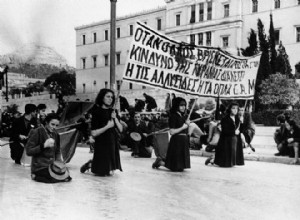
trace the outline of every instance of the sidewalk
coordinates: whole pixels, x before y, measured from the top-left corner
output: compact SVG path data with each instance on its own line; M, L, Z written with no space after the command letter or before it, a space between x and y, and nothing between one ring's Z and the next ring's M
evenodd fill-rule
M256 126L256 133L252 141L252 145L255 149L255 152L253 152L248 148L244 150L244 156L245 160L255 161L266 162L275 163L290 164L293 159L294 158L290 158L287 156L274 156L274 154L278 152L273 137L274 133L277 128L277 127ZM191 150L191 155L196 156L208 157L213 155L213 153L211 153L207 152L203 149L199 150Z

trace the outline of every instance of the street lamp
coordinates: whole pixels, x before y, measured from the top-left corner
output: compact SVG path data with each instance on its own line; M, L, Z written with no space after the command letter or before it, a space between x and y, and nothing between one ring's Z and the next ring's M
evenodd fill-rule
M2 86L4 83L4 75L6 75L5 81L6 87L6 99L7 103L9 99L8 98L8 71L9 67L7 66L3 67L5 68L0 67L0 85L1 95L0 99L2 99Z
M110 33L111 33L110 40L110 89L114 90L115 84L115 54L116 38L115 34L116 24L116 4L117 0L110 0L111 4L111 16Z

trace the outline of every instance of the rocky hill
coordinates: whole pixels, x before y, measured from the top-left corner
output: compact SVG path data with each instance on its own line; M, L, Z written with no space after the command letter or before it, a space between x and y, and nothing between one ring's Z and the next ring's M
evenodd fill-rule
M16 64L21 63L40 64L47 64L56 66L61 67L67 66L67 62L65 58L56 52L53 48L45 46L36 45L32 43L33 44L28 44L24 45L13 52L12 53L1 56L0 57L0 63L7 63Z
M64 57L56 52L53 48L45 46L38 45L31 43L33 44L28 44L24 45L13 52L5 55L0 55L0 64L9 66L9 71L14 72L20 73L24 73L30 77L41 78L45 78L52 74L52 73L56 73L63 69L70 71L76 70L72 67L68 66L67 61Z

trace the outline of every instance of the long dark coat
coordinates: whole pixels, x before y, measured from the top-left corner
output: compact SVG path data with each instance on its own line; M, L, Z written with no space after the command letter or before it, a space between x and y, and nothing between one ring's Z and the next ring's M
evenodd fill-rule
M20 158L21 160L24 149L24 148L27 142L27 140L20 140L19 135L29 136L28 135L31 129L35 129L37 127L37 123L36 120L32 119L32 120L25 123L26 119L25 119L24 115L14 121L12 125L11 133L10 142L13 142L10 144L11 152L11 158L16 161L20 161Z
M118 169L122 171L120 159L119 148L118 137L115 126L107 130L103 133L95 138L94 149L94 153L92 163L92 168L91 170L94 174L102 176L110 174L110 171ZM92 115L91 130L95 130L104 127L108 122L111 118L112 109L105 109L98 107L93 110Z
M183 171L183 169L189 168L191 167L190 162L189 141L189 137L187 134L187 128L179 133L171 136L169 146L167 152L165 166L166 167L172 171ZM184 116L179 115L179 113L172 113L170 116L169 123L169 127L174 129L182 127L186 120Z
M221 121L221 133L219 141L216 150L215 156L214 163L220 166L221 167L231 167L237 165L244 165L243 147L242 144L240 135L235 135L235 130L240 128L240 121L238 117L236 115L235 120L235 124L228 114Z

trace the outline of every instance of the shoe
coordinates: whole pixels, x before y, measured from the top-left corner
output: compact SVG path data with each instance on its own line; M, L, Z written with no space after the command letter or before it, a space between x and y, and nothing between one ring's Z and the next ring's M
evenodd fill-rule
M281 156L283 155L279 152L277 153L275 153L274 156Z
M153 164L152 163L152 168L155 169L155 168L158 169L161 165L161 158L157 158Z
M214 164L211 162L212 158L213 157L210 157L206 159L205 163L206 167L208 164Z
M92 160L89 160L89 161L82 165L80 169L80 172L83 173L84 173L91 168L91 166Z

